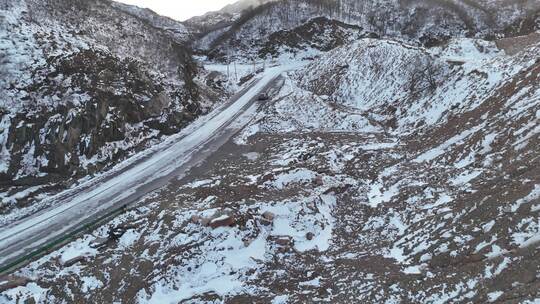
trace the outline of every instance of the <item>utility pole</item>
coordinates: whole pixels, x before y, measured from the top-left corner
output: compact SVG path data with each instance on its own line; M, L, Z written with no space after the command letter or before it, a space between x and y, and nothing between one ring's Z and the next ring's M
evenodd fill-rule
M226 58L227 64L227 75L228 81L230 84L230 71L229 67L230 63L230 50L231 49L227 48L227 60Z
M237 65L236 67L236 57L234 62L235 76L235 81L238 82Z

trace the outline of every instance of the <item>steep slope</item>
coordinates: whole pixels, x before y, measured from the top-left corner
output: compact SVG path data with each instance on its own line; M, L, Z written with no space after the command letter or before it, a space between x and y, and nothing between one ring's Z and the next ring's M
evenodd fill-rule
M121 10L125 12L133 15L139 19L144 20L150 23L154 27L168 31L179 43L188 41L192 39L191 33L190 33L185 25L180 22L158 14L149 9L142 8L117 2L111 2L112 6Z
M445 119L454 112L470 110L487 98L492 90L518 72L506 63L499 60L504 54L493 42L471 39L456 39L439 48L424 49L392 41L378 40L363 40L330 52L297 73L294 77L301 87L322 96L329 96L328 101L355 109L378 123L399 128L398 133L425 125L430 125Z
M209 89L200 90L199 69L191 57L189 49L180 44L175 32L155 26L146 19L142 19L109 1L65 1L61 0L29 1L2 1L0 18L0 45L2 57L0 91L3 98L0 105L2 127L0 133L1 152L0 181L3 193L0 210L5 211L25 202L26 195L50 189L59 189L71 183L73 179L96 173L162 135L175 133L210 107L207 96L219 93ZM29 187L28 191L16 194Z
M334 303L488 303L492 302L535 303L540 299L538 275L540 266L538 213L540 209L540 156L537 148L540 143L540 64L538 43L511 57L497 50L491 43L461 38L438 50L413 47L394 41L366 39L331 52L285 78L281 87L272 91L273 100L265 102L256 120L222 151L186 177L141 200L140 205L109 223L18 271L16 276L29 279L0 294L6 299L40 299L44 301L170 303L185 301L197 303L238 302L275 303L309 303L317 300ZM402 72L415 57L445 65L435 89L417 99L410 97L407 83L393 79L392 72ZM396 128L376 125L366 113L378 113L385 100L392 104L394 92L408 101L395 104ZM318 86L305 86L318 78L320 66L327 70L325 78L342 77L333 85L317 93ZM433 98L444 114L428 116L425 101ZM110 226L126 232L116 241L107 237ZM332 69L333 60L347 55L350 65ZM384 82L390 93L372 102ZM414 120L425 120L424 124L414 124ZM385 69L374 68L380 63Z
M196 38L195 45L200 48L206 48L208 41L213 41L217 35L228 30L233 23L239 18L244 11L277 0L241 0L226 6L219 11L209 12L201 16L196 16L185 21L185 24L191 33Z
M427 45L435 45L452 37L463 37L467 36L490 37L497 35L513 23L524 18L536 9L540 9L540 4L536 2L514 4L499 0L468 1L458 0L433 0L425 1L403 0L382 0L374 1L332 0L307 1L301 0L285 0L265 4L246 12L225 30L221 28L218 32L207 34L214 40L206 42L200 46L212 49L227 47L245 52L255 47L260 41L264 41L273 33L298 27L310 19L323 16L360 27L381 36L410 40Z
M311 20L293 29L274 32L265 40L261 40L254 43L253 47L243 52L240 57L244 60L251 58L264 58L269 59L284 56L294 57L298 55L313 57L341 46L351 43L356 40L367 37L376 37L376 34L366 31L359 27L346 24L335 20L331 20L324 17L311 19ZM218 48L208 53L208 59L226 61L227 55L224 49ZM242 44L241 40L235 43Z

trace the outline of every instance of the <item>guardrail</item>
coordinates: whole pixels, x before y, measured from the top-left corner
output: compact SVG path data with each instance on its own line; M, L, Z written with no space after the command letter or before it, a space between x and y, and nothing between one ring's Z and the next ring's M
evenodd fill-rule
M123 213L127 210L127 205L122 206L109 212L90 222L85 224L69 233L52 241L29 253L5 265L0 265L0 275L8 274L18 268L20 268L26 264L48 253L52 252L52 250L56 249L79 236L84 232L88 232L96 228L105 221Z

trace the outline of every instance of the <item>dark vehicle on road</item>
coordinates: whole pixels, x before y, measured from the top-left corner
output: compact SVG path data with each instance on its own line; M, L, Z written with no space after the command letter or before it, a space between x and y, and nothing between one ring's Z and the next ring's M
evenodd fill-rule
M258 96L258 100L261 101L266 101L270 99L268 95L269 94L263 93L262 93Z

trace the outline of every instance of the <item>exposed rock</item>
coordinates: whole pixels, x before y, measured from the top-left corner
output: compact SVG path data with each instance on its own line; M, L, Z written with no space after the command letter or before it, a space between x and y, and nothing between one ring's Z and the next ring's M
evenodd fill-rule
M218 217L211 219L209 223L210 227L214 229L221 227L228 227L232 226L236 224L236 220L234 216L225 214Z
M278 245L286 247L289 247L294 245L294 240L289 236L276 236L274 242Z
M321 175L317 175L314 180L315 181L313 181L316 186L322 186L324 185L324 181L322 176Z
M199 224L201 221L201 217L197 215L192 215L190 219L191 223L195 224Z
M21 286L24 286L30 282L31 281L27 278L13 275L8 275L10 276L6 276L0 277L0 292L1 292L14 288Z
M209 226L211 219L212 218L203 218L200 220L200 224L205 227Z
M65 267L70 267L78 263L84 263L86 261L86 257L82 256L78 256L64 262L63 265Z
M274 220L275 216L275 214L269 211L265 211L262 215L263 219L264 219L271 222Z

